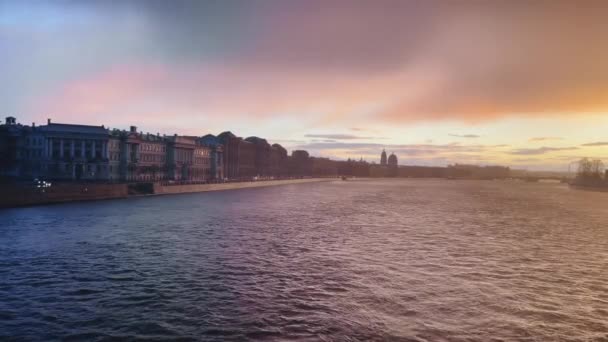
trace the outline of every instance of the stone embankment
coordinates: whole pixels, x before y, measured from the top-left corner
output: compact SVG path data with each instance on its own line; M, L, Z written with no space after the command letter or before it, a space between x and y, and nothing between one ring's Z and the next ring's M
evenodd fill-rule
M608 183L598 184L592 184L578 183L574 182L569 184L572 189L589 191L604 192L608 192Z
M336 178L310 178L308 179L298 179L276 180L253 181L249 182L217 183L219 184L200 184L170 185L163 185L160 183L154 183L154 194L173 194L199 192L214 191L229 190L251 188L271 186L291 184L295 184L315 182L328 181L336 180Z
M173 184L157 182L151 183L125 184L127 183L115 184L65 183L61 184L54 184L47 188L39 188L29 185L0 185L0 208L26 206L78 201L127 198L136 193L142 195L158 195L188 193L214 191L229 190L304 183L328 181L335 180L335 178L311 178L305 179L270 180L208 184ZM133 192L134 188L140 190Z
M65 183L63 184L52 184L52 186L44 188L39 188L33 185L0 185L0 208L5 207L15 207L78 201L110 199L125 198L128 196L128 184L98 184L76 183Z

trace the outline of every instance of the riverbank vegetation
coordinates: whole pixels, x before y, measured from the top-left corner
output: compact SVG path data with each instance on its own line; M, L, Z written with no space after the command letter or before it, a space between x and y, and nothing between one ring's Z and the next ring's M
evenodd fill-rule
M608 187L608 173L602 161L598 159L593 160L588 158L582 158L578 163L578 171L575 179L573 183L575 185L585 186L600 187Z

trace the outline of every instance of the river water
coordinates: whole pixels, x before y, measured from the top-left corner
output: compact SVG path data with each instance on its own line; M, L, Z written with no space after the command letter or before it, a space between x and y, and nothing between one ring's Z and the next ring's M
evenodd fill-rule
M573 190L558 184L476 181L420 180L353 180L230 191L32 207L0 211L0 340L107 340L114 339L201 340L452 341L562 341L608 340L608 194Z

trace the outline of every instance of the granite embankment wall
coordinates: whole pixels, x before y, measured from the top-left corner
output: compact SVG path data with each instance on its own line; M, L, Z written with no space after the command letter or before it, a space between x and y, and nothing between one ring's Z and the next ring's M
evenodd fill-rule
M214 184L179 184L165 185L161 183L115 184L96 184L74 183L54 184L48 188L37 188L29 184L14 184L0 185L0 208L26 206L67 202L78 201L110 199L125 198L129 196L129 186L133 190L137 190L133 194L140 194L159 195L240 189L293 184L328 181L335 180L335 178L312 178L306 179L272 180L263 181L241 182Z
M598 184L593 185L587 184L582 184L570 183L570 188L578 190L592 191L599 192L608 192L608 184L602 184L604 185Z
M127 184L90 184L74 183L72 184L54 184L48 188L39 188L29 185L0 185L0 208L5 207L13 207L77 201L124 198L128 197L128 188Z
M240 189L260 187L280 185L293 184L328 181L336 180L333 178L312 178L309 179L272 180L245 182L224 183L216 184L201 184L179 185L163 185L160 183L154 183L154 194L173 194L199 192L214 191Z

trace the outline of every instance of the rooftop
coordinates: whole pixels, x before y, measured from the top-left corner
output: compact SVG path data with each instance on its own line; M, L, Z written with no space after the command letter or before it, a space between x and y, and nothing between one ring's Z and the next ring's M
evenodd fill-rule
M82 125L74 124L52 123L48 123L50 124L38 127L43 131L57 132L66 133L78 133L101 134L109 134L109 130L102 126L98 126Z

